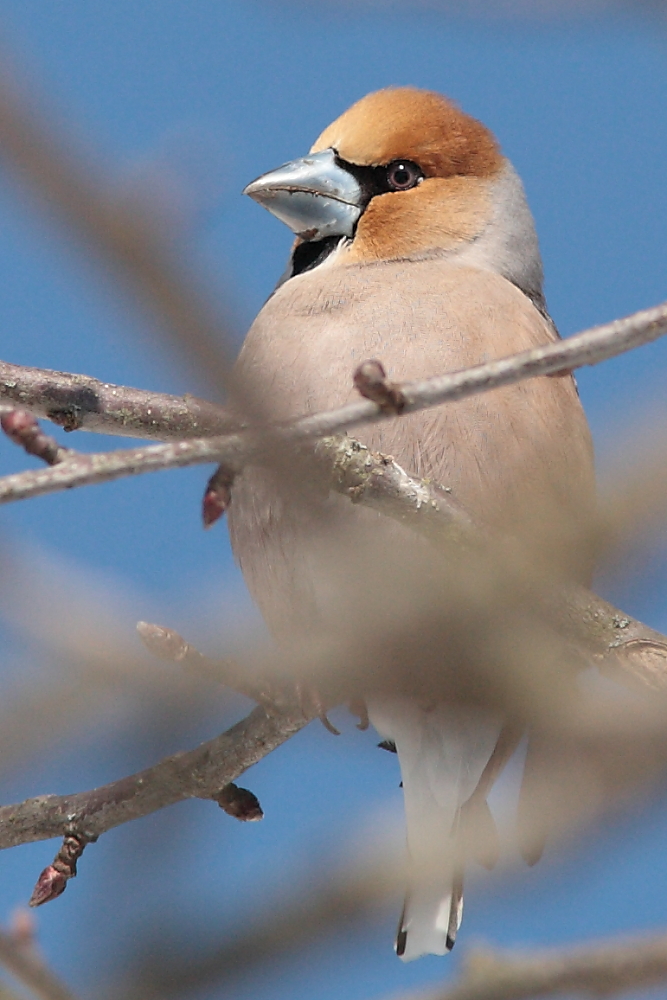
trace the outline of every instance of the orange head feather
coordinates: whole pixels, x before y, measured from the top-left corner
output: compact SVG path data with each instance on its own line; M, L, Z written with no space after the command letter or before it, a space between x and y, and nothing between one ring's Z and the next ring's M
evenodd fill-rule
M311 153L334 147L342 159L361 166L386 164L397 159L406 158L418 164L426 177L450 177L456 175L486 177L494 175L502 166L503 158L493 134L481 123L463 112L453 103L439 94L411 87L385 89L369 94L351 107L322 133L312 148Z
M483 124L463 112L453 103L439 94L411 87L385 89L368 95L352 106L323 132L310 152L333 148L343 161L361 167L378 167L400 160L413 161L425 176L422 183L410 190L380 194L372 198L358 224L355 237L345 256L348 262L394 259L439 249L446 250L474 239L487 222L491 211L489 184L506 163L494 136Z

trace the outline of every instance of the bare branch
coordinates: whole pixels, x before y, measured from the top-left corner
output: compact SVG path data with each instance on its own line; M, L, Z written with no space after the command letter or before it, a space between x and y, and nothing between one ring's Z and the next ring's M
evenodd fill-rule
M164 440L188 438L229 433L238 429L238 421L232 419L222 407L190 395L178 396L104 383L88 376L27 367L0 362L0 403L5 402L12 408L19 407L39 417L48 419L69 431L80 430L123 436Z
M9 439L24 450L27 454L35 456L50 465L58 464L71 455L71 451L59 445L55 438L43 432L36 418L25 410L14 409L0 414L0 426Z
M404 400L401 413L411 413L446 402L461 399L533 377L555 374L598 363L659 338L667 332L667 302L657 306L582 332L563 340L463 370L413 383L401 383L400 387ZM374 422L396 414L383 412L380 405L369 402L352 404L334 411L303 418L291 426L292 435L300 439L333 434L354 426Z
M600 945L514 956L486 950L473 952L468 958L461 982L451 989L416 993L404 996L404 1000L517 1000L566 994L595 997L614 995L654 986L667 980L667 935L629 939L605 942Z
M41 872L29 901L30 908L40 906L57 898L65 891L69 880L77 875L77 864L88 844L97 839L76 831L76 823L68 828L61 845L53 861ZM242 822L257 821L262 819L264 815L257 797L249 790L230 783L210 797L229 815Z
M409 413L484 392L529 378L556 373L599 362L656 339L667 332L667 303L586 331L570 338L461 371L414 383L403 383L400 388L405 401L401 413ZM79 456L53 469L18 474L0 479L0 504L16 500L147 472L211 462L222 463L233 473L251 461L257 461L264 445L264 436L259 429L248 429L240 433L95 455ZM374 402L361 401L330 411L305 417L272 430L288 442L299 443L343 431L351 427L376 422L396 415Z
M311 720L299 706L269 715L263 708L256 708L248 717L220 735L191 751L178 753L143 771L90 791L63 796L47 795L29 799L19 804L0 807L0 849L63 835L67 829L75 829L89 840L118 825L145 815L187 798L216 799L223 788L306 725Z
M98 484L139 474L217 461L221 442L231 451L232 437L223 438L207 438L188 441L175 441L164 444L90 454L79 454L49 469L32 470L7 476L0 479L0 504L52 493L79 486ZM235 435L233 441L238 444Z

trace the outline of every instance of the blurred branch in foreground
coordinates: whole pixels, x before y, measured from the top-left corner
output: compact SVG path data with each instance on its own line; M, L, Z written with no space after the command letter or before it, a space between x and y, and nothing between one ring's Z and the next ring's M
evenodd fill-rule
M125 996L141 998L184 996L215 983L220 988L282 956L307 947L323 937L365 918L370 919L383 909L388 900L402 891L405 878L405 864L403 854L387 848L381 842L373 845L373 851L356 860L349 860L343 869L324 873L308 869L296 878L296 890L281 895L231 936L216 934L199 941L196 949L187 947L158 925L154 934L141 941L132 959L130 975L118 992ZM276 919L277 906L280 918Z
M168 237L159 221L145 205L125 202L115 194L112 184L89 164L82 150L72 151L74 144L63 121L55 131L16 82L10 80L6 68L0 76L0 155L22 185L42 203L55 210L77 236L87 252L91 251L132 290L141 302L153 313L184 357L197 364L200 373L216 393L228 382L229 322L219 315L200 281L170 249Z
M0 964L38 1000L76 1000L75 996L60 981L48 967L37 950L32 931L32 926L25 914L19 914L14 921L15 926L8 931L0 931ZM0 1000L15 1000L14 996L0 987ZM27 934L24 927L29 925L30 929Z
M667 936L616 939L600 944L519 955L482 949L470 950L460 980L454 987L407 994L396 1000L529 1000L533 998L566 995L597 997L616 995L657 986L667 980ZM174 996L220 980L222 972L226 981L252 967L257 960L266 961L299 943L307 945L322 927L344 926L352 913L357 919L374 911L376 897L369 879L344 884L313 901L305 900L299 911L288 911L286 920L255 928L243 939L206 956L192 955L188 963L180 965L161 951L139 971L137 996ZM303 922L293 926L293 912L299 912Z
M0 775L6 780L11 770L41 755L47 759L59 747L89 729L93 717L137 722L140 718L172 718L174 714L200 715L204 704L211 705L211 689L180 670L167 671L139 648L133 635L128 636L124 619L127 609L122 595L110 594L105 582L52 560L34 548L3 544L0 548L0 622L20 648L13 662L6 660L0 720ZM220 713L227 712L229 694L217 686L213 690L215 706Z
M633 990L648 989L667 981L667 935L653 937L621 938L599 944L575 948L516 955L487 950L471 951L466 961L461 981L452 988L406 995L399 1000L524 1000L565 994L588 997L614 996Z

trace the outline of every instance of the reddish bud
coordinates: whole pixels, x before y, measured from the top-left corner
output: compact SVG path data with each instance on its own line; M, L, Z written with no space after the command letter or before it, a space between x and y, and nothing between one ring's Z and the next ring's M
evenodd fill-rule
M56 898L63 893L66 887L68 879L66 874L56 869L53 865L49 865L41 873L29 901L29 907L37 907Z
M1 415L0 422L3 430L11 439L20 444L25 436L39 431L39 426L38 422L34 416L26 411L18 410L13 410Z
M202 502L202 514L204 527L208 529L222 517L231 502L231 489L234 477L232 473L221 465L208 481Z
M384 384L387 378L385 369L381 362L376 359L370 359L361 363L354 372L353 380L355 385L360 391L365 388Z
M388 380L383 365L377 359L371 359L361 363L354 372L353 379L355 387L362 396L376 403L384 412L400 414L404 408L407 401L399 385Z
M98 838L93 836L80 834L71 829L65 834L61 847L52 864L46 867L40 875L29 901L29 906L34 907L39 906L56 898L64 892L68 880L77 875L77 862L88 843Z
M228 504L218 491L207 488L202 501L202 516L204 527L207 529L213 526L224 514Z

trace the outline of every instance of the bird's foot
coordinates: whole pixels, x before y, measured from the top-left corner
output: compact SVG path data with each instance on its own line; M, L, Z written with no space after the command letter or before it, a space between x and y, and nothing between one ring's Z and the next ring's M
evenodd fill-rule
M295 700L305 715L317 717L328 732L334 735L340 735L340 731L332 724L328 717L326 703L320 692L312 682L301 679L293 682L293 687L289 695L289 700ZM277 707L285 699L285 689L281 686L280 690L265 681L259 696L261 703L268 709ZM349 711L358 718L357 728L363 731L367 730L370 724L367 706L363 699L355 699L349 702Z
M357 728L362 731L368 730L370 724L367 705L363 699L354 699L349 702L349 709L352 714L358 717L359 721L357 724Z
M298 680L295 684L295 691L298 702L305 715L313 715L318 718L327 731L334 735L340 735L339 730L329 721L327 713L327 706L318 689L310 682L302 680Z

